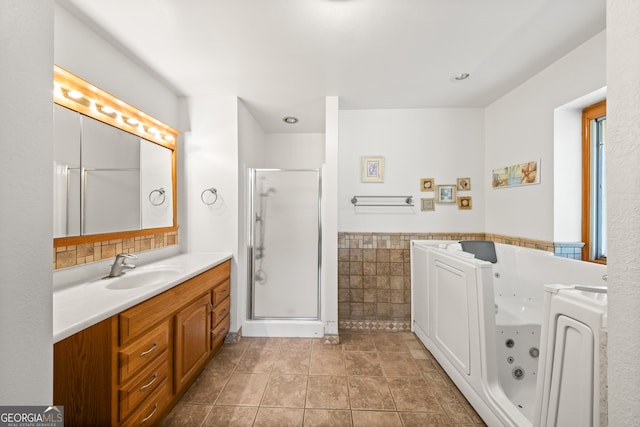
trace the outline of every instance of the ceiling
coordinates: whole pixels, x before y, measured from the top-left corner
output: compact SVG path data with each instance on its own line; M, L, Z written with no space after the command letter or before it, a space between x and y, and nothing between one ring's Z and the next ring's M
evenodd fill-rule
M236 95L242 99L265 132L324 132L324 98L329 95L339 95L341 109L457 107L484 107L500 97L604 29L606 0L108 0L57 0L60 4L163 80L180 95ZM281 119L285 116L297 116L300 120L296 125L285 125ZM455 81L452 76L463 72L471 74L465 81Z

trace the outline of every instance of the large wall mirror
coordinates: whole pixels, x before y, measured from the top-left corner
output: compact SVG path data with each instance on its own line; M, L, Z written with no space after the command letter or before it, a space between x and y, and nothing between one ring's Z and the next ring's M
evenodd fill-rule
M54 215L54 247L177 230L176 205L175 143L178 132L60 68L55 66L54 147L53 207Z

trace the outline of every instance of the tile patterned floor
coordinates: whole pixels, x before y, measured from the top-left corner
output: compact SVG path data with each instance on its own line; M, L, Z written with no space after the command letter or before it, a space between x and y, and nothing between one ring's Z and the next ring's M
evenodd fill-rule
M424 426L474 426L485 425L480 418L430 354L411 332L368 332L340 331L341 345L323 345L320 339L288 338L243 338L238 344L225 344L215 356L173 410L162 422L162 426L332 426L401 427Z

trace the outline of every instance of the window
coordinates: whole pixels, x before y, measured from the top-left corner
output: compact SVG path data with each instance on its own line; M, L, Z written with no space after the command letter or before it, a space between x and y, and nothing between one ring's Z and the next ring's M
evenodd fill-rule
M583 135L582 155L583 159L582 206L582 238L585 244L582 255L582 260L606 263L607 251L606 216L606 187L605 164L606 118L606 101L602 101L584 109L582 113Z

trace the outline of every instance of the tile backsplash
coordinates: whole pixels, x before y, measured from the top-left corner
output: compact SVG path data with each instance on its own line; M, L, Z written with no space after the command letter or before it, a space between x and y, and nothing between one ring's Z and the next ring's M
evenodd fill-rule
M98 242L58 247L53 249L53 268L54 270L93 262L115 257L118 253L136 253L144 251L178 244L178 231L167 232L135 237L102 241Z

